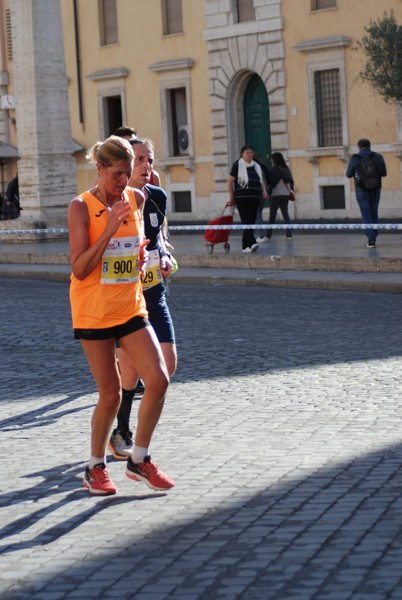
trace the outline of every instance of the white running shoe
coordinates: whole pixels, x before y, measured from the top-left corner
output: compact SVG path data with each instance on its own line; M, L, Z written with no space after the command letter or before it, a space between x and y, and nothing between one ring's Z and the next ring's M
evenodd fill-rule
M114 458L121 460L126 460L131 454L133 447L133 443L131 435L131 432L123 436L119 430L114 430L108 442L108 447Z

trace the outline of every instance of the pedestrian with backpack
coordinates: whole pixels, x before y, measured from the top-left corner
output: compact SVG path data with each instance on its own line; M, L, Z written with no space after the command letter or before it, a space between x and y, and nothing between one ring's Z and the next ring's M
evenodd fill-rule
M382 155L371 150L371 141L362 137L357 143L358 149L358 153L352 155L349 161L346 172L346 176L350 178L354 177L356 199L359 205L363 224L377 224L379 220L378 217L378 210L380 199L382 178L387 175L386 165ZM375 248L378 231L370 228L365 230L367 241L364 247L371 248Z

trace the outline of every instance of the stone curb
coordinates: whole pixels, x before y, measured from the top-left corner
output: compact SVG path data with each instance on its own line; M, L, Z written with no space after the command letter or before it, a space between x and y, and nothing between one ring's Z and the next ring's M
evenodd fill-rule
M259 255L246 256L242 255L182 255L178 253L174 255L181 267L202 268L241 269L297 270L311 271L372 272L402 273L402 259L398 258L359 257L305 256ZM0 256L0 264L63 265L69 265L69 253L61 253L3 252Z
M178 271L172 278L170 285L174 287L175 282L183 284L230 285L269 287L339 290L402 293L402 273L362 273L332 271L271 270L243 269L221 269L201 267L185 267L181 266ZM13 278L36 279L68 282L70 278L70 265L22 264L4 264L0 265L0 278Z

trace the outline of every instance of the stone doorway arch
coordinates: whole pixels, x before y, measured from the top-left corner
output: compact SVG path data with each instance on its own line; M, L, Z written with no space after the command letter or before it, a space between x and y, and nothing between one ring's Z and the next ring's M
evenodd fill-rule
M268 167L270 165L271 147L271 135L270 122L269 101L267 91L259 75L255 74L250 81L247 87L244 97L244 115L245 141L253 147L261 162Z
M229 85L227 90L226 107L227 117L226 115L227 131L228 155L230 166L239 156L240 148L246 143L245 136L244 105L244 98L246 90L255 73L250 70L242 70L235 75Z

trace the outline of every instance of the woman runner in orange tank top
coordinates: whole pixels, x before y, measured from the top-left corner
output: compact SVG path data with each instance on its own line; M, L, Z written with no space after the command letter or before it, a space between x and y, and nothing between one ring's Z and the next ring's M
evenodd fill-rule
M143 235L141 207L144 197L138 190L126 187L131 175L134 157L131 145L122 138L112 136L102 143L98 141L88 153L90 160L96 163L99 183L88 191L73 199L70 204L68 219L70 247L71 274L70 297L74 334L80 340L98 389L99 397L92 418L91 455L82 483L91 494L100 495L114 494L118 491L106 468L106 446L121 399L121 383L115 356L115 348L117 339L147 387L138 411L134 448L126 466L126 476L135 481L143 481L152 489L165 490L175 485L172 479L160 471L149 455L150 442L162 410L169 379L165 363L155 334L149 323L139 275L146 242Z

